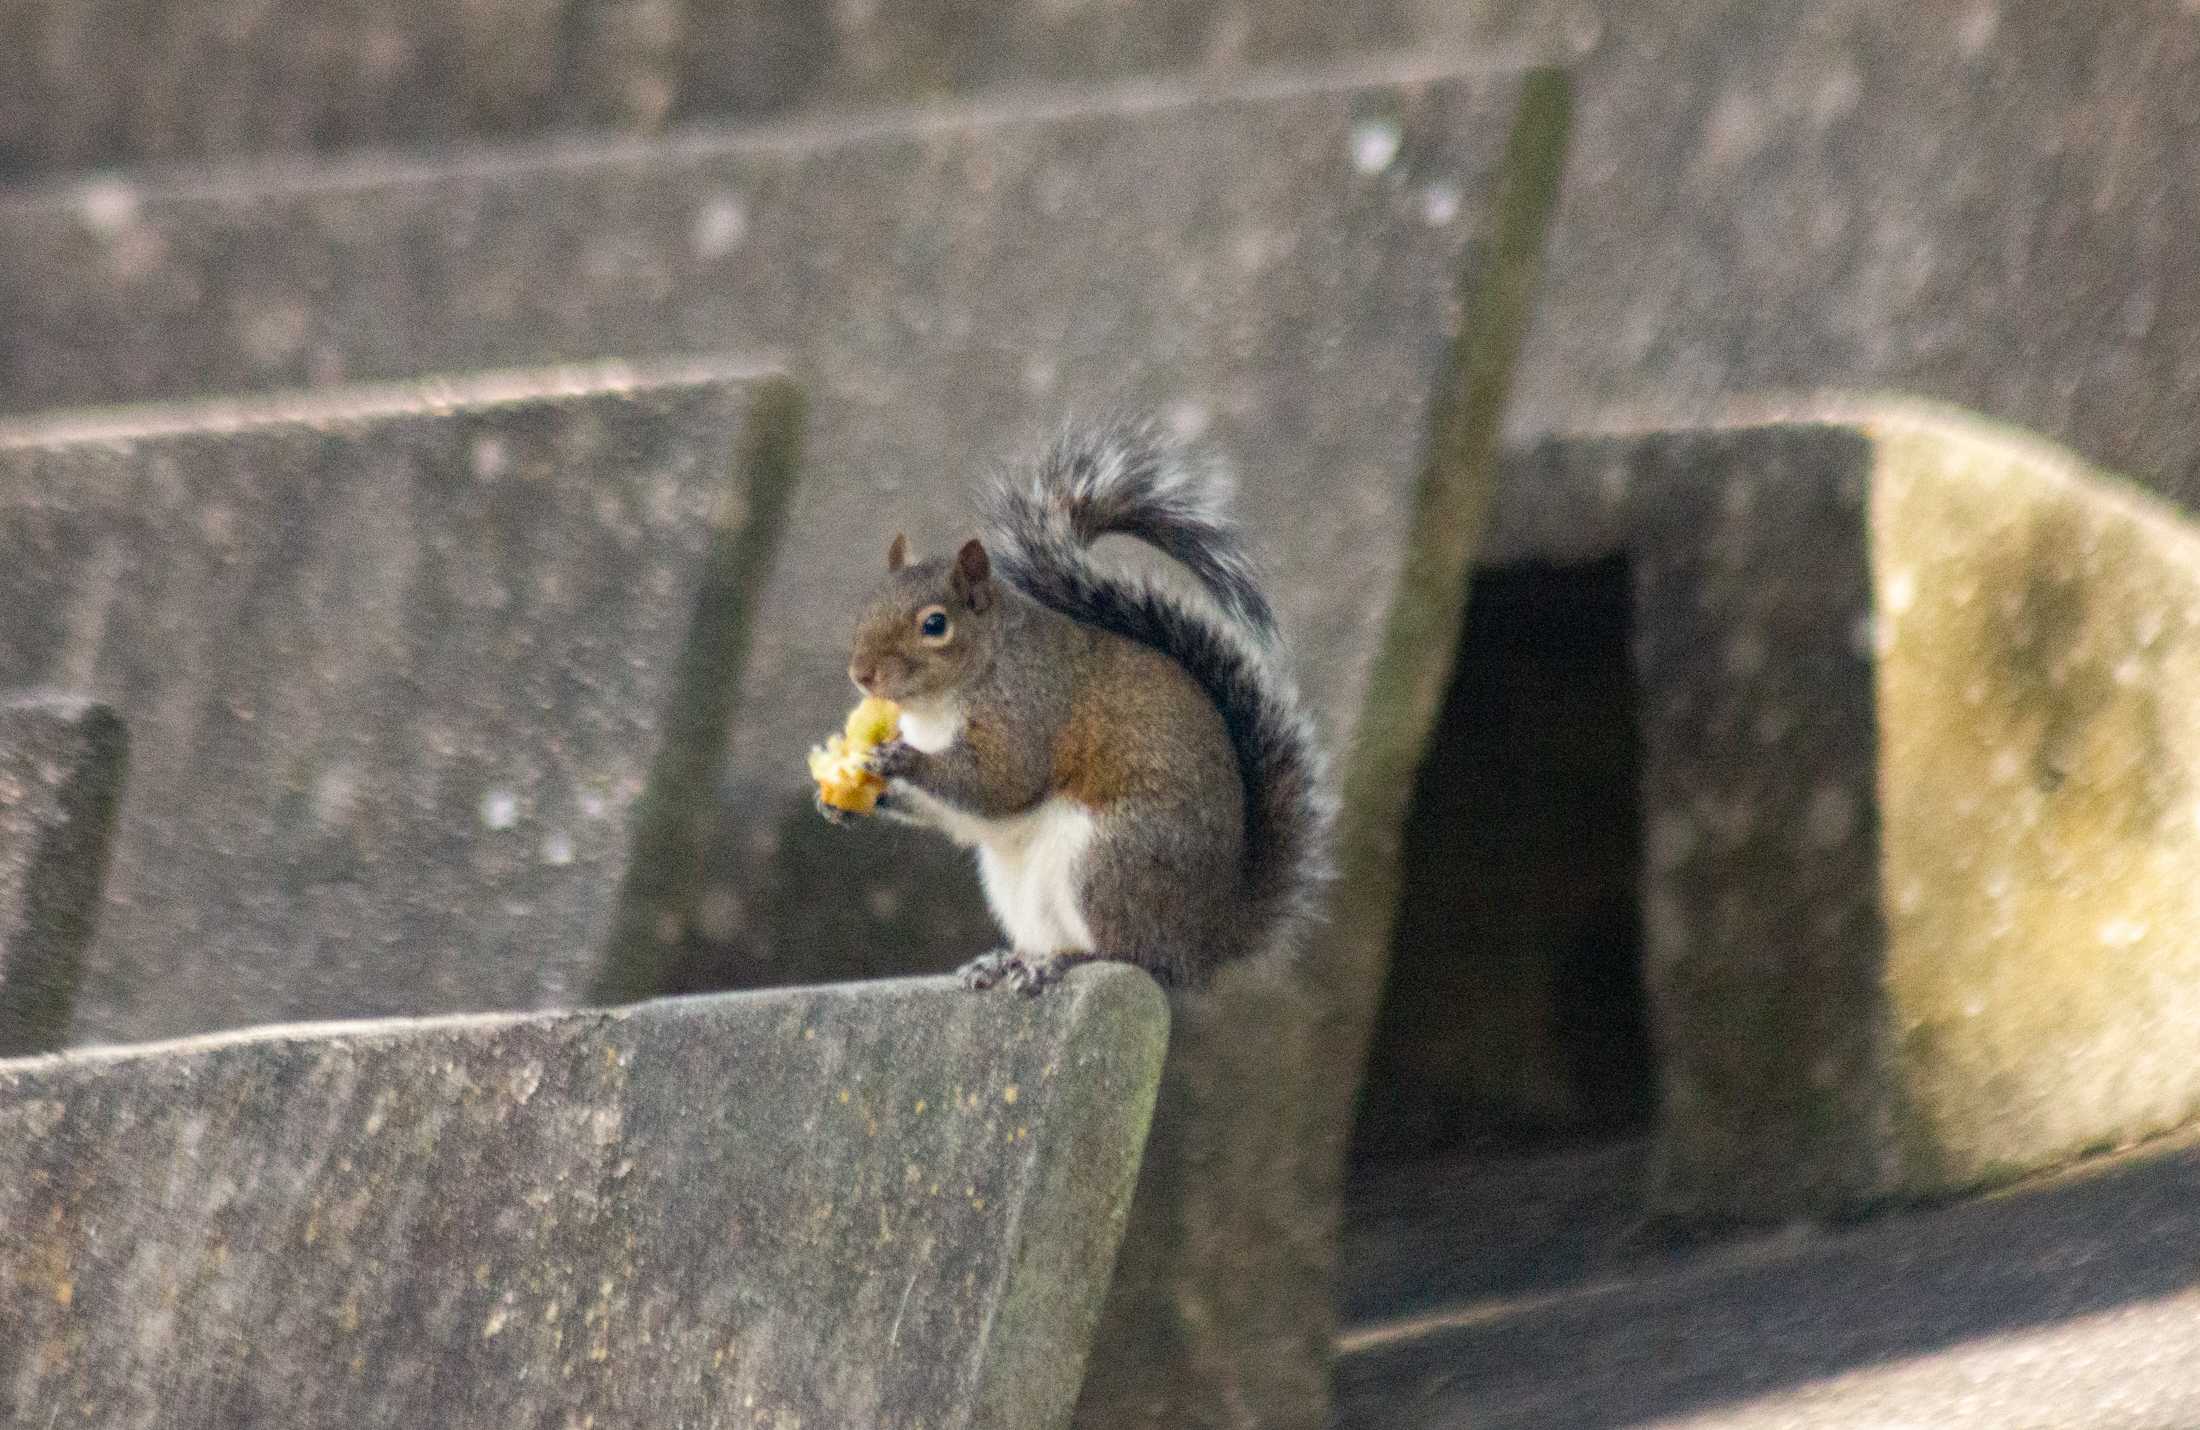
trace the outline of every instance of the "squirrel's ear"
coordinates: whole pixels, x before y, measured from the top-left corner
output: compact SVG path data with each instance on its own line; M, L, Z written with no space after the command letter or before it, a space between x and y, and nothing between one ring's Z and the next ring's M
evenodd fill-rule
M973 611L984 611L991 604L990 559L981 541L974 538L967 541L958 552L955 565L955 584Z
M906 535L898 532L893 538L887 554L887 568L890 573L899 571L908 564L908 545Z

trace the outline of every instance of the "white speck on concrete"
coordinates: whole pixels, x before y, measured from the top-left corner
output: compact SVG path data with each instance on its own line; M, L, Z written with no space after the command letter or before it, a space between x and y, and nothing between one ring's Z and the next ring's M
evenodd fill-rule
M1402 144L1402 134L1396 121L1385 118L1369 118L1356 123L1351 132L1351 161L1356 171L1363 175L1373 176L1385 172L1396 159Z
M500 831L510 829L517 824L519 807L516 795L505 789L492 789L483 795L479 808L480 818L487 828Z
M139 215L139 197L134 186L117 178L100 178L87 183L80 193L80 216L85 228L102 239L113 239L135 225Z
M1837 65L1820 80L1812 96L1810 106L1812 118L1819 128L1826 128L1854 111L1861 96L1863 85L1861 74L1851 65L1844 63Z
M324 772L315 782L313 794L313 807L316 820L325 831L338 829L347 823L357 803L358 783L356 771L349 764L339 763Z
M476 438L471 449L471 468L476 479L485 482L493 482L506 473L510 465L510 452L504 440L492 434L485 434Z
M1195 439L1205 432L1211 422L1211 413L1205 404L1192 400L1184 400L1174 404L1169 408L1166 420L1171 431L1179 438L1185 440Z
M698 259L711 260L723 258L739 247L746 235L748 226L745 209L735 195L721 192L706 199L696 211L692 233L692 244Z
M1984 53L1992 41L1999 28L1999 11L1997 5L1990 3L1974 5L1959 21L1954 32L1958 51L1967 58L1974 58Z
M1462 204L1462 195L1458 186L1450 181L1440 180L1426 186L1421 194L1422 216L1431 227L1443 227L1452 223L1459 215Z
M2099 940L2106 946L2116 948L2131 947L2142 941L2147 935L2148 927L2145 923L2128 919L2114 919L2103 924L2099 930Z
M545 864L557 867L567 866L574 862L576 855L575 845L569 834L561 830L552 832L543 839L541 846L541 857Z
M1917 594L1917 580L1915 570L1904 568L1890 573L1885 582L1882 594L1882 603L1886 610L1897 616L1904 614L1914 605Z

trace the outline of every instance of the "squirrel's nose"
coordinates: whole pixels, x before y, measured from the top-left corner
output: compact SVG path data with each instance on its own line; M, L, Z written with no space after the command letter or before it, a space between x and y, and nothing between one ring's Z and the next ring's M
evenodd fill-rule
M849 669L850 679L860 689L869 693L877 673L875 667L865 661L851 662Z

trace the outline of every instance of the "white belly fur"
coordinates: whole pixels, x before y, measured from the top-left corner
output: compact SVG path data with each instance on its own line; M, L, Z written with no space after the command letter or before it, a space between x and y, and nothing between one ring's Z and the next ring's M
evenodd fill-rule
M1097 821L1089 809L1071 800L1052 797L1024 814L993 820L940 801L904 782L896 781L896 797L960 845L977 849L981 879L990 907L1017 952L1040 954L1068 951L1095 952L1092 937L1079 903L1083 857L1094 837ZM952 745L962 732L965 712L951 702L903 705L900 717L900 738L921 751L936 754Z
M1082 862L1097 830L1097 818L1080 803L1052 797L1028 812L1003 819L989 819L942 802L903 782L897 782L897 797L958 843L977 850L981 881L994 916L1016 951L1028 953L1097 952L1078 898L1083 876Z
M987 838L979 844L979 868L990 906L1016 951L1029 953L1095 952L1093 939L1079 902L1083 860L1098 827L1093 813L1074 801L1053 797L1025 815L993 822Z

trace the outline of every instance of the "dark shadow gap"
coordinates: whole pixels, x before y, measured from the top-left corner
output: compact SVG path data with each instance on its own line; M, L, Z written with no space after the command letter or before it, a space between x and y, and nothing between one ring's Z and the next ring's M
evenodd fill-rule
M1393 1225L1399 1238L1413 1240L1411 1207L1447 1205L1451 1184L1476 1163L1546 1154L1588 1154L1644 1135L1655 1108L1639 928L1640 767L1629 570L1623 555L1583 565L1528 564L1476 572L1445 706L1414 792L1405 832L1403 894L1353 1140L1348 1234L1372 1252ZM1347 1265L1346 1305L1360 1315L1376 1312L1385 1298L1422 1299L1405 1281L1446 1280L1444 1268L1430 1266L1389 1288L1366 1283ZM1587 1157L1584 1167L1613 1167L1623 1189L1596 1198L1616 1216L1639 1214L1633 1195L1639 1156Z

